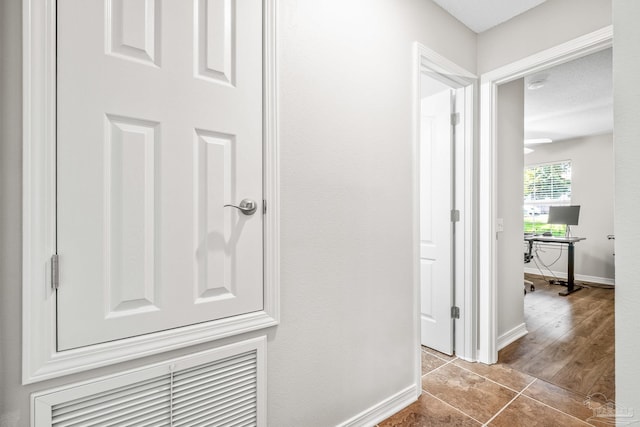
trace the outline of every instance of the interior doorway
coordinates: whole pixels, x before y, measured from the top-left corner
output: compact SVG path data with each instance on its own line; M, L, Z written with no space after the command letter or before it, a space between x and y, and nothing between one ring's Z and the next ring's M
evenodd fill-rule
M425 344L445 353L471 360L475 359L475 305L471 302L474 294L472 287L473 259L472 215L473 203L473 153L475 76L433 51L416 43L414 130L414 274L416 337L416 374L420 379L420 344Z
M499 105L498 130L504 129L506 120L511 128L517 121L525 132L507 142L499 135L498 170L499 175L498 194L499 217L509 205L514 216L503 220L514 225L515 246L500 245L503 236L499 236L498 257L499 285L498 312L498 365L512 368L582 396L604 395L608 399L615 399L614 267L613 242L607 238L613 233L614 199L612 49L608 48L528 75L521 79L499 86ZM526 335L510 343L501 339L504 330L499 317L508 317L512 309L504 306L521 306L523 323ZM501 103L503 88L519 84L520 107L509 108ZM515 268L515 280L509 283L506 276L499 274L506 268ZM522 271L535 290L527 286L523 295ZM520 170L500 165L502 161L519 165ZM518 182L511 191L503 185L505 181ZM509 117L513 111L520 111L520 118ZM523 246L526 254L525 260L517 250ZM522 218L518 211L522 203ZM517 227L521 217L523 227ZM527 243L522 241L523 230Z
M612 28L608 27L487 73L481 77L481 127L479 160L480 184L479 193L486 195L479 200L479 305L485 309L480 314L479 334L480 338L478 360L485 363L496 363L498 354L498 295L500 291L497 268L498 256L496 238L501 228L497 208L498 197L497 134L498 86L509 83L559 64L565 63L608 48L612 46ZM526 330L520 330L513 334L513 340L525 334Z
M457 141L457 118L459 114L456 110L456 96L458 91L435 79L426 73L421 74L420 137L419 153L420 161L420 238L421 344L448 355L454 355L454 319L451 312L453 306L455 278L455 249L454 234L456 226L455 216L451 214L456 211L455 200L455 149Z

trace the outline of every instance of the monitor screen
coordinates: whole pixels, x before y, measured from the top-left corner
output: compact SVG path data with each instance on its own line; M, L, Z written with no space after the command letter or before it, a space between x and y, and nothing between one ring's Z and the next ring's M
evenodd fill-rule
M580 210L580 205L575 205L571 206L550 206L549 211L548 219L547 224L578 225L579 214Z

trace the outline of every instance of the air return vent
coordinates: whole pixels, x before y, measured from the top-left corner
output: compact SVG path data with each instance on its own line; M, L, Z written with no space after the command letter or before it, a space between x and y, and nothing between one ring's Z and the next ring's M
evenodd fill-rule
M259 338L157 364L151 366L96 380L32 395L33 418L35 427L108 426L126 427L162 426L181 427L212 426L229 427L266 426L264 383L263 375L265 339Z

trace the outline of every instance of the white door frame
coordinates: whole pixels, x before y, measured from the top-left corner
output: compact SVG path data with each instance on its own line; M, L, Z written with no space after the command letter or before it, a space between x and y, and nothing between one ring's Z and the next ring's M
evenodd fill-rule
M414 96L413 119L413 238L415 344L416 351L415 368L417 384L421 382L420 325L420 158L419 152L420 138L421 88L420 77L425 72L453 88L464 88L464 108L460 125L464 130L464 144L460 147L456 147L455 204L460 213L460 221L457 226L455 237L455 295L454 304L460 308L461 316L454 323L455 337L454 344L457 356L469 360L475 360L475 339L476 313L474 301L473 278L474 263L473 210L473 172L474 108L476 93L476 76L434 51L417 42L414 45ZM420 395L421 386L417 387Z
M262 310L228 318L61 352L56 351L56 303L50 280L50 258L56 251L56 46L56 0L23 0L23 252L22 285L23 289L22 314L22 382L27 384L218 339L276 325L279 321L279 175L276 31L276 0L263 0L264 45L263 160L264 164L263 193L268 208L264 219L264 305Z
M496 275L497 255L496 249L497 193L497 156L496 147L497 89L498 85L510 82L532 73L594 53L612 46L613 42L613 29L611 25L585 35L483 74L480 78L480 131L478 181L479 235L478 258L479 308L479 334L478 361L489 364L497 362L498 351L497 346L497 279Z

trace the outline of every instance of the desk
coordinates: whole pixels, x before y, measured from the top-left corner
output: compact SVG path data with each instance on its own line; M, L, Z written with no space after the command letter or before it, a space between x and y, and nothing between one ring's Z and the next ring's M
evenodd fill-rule
M576 287L574 281L574 244L579 241L586 240L586 238L582 237L547 236L539 235L525 235L524 240L528 242L529 246L529 253L531 253L532 247L534 242L552 243L561 244L568 244L568 260L567 283L567 290L559 293L562 296L566 296L581 289L581 287Z

